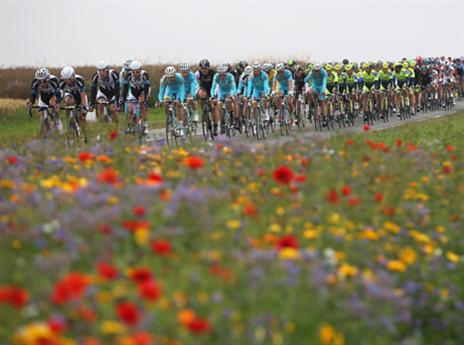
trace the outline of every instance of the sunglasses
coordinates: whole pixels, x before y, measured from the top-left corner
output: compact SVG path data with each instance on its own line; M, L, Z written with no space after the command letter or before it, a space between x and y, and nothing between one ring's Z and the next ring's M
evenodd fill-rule
M47 84L48 83L48 79L43 79L45 80L40 80L40 83L43 84Z

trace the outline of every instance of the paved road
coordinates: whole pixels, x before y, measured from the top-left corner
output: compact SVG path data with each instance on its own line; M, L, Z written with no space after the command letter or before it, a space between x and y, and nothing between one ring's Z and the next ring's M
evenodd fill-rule
M307 122L307 127L303 129L294 128L292 131L290 136L281 138L280 133L276 133L265 140L264 142L272 143L284 141L297 135L304 138L317 137L327 137L342 132L359 132L363 131L363 123L362 118L358 118L355 127L329 131L320 132L316 132L313 125ZM464 101L460 101L451 111L447 111L441 110L433 112L423 113L422 112L408 120L400 120L395 114L387 123L376 121L372 127L371 125L372 130L382 130L399 126L414 122L418 122L450 115L456 112L464 109ZM159 129L149 130L148 141L156 141L165 142L165 128ZM257 140L253 138L248 139L244 136L240 136L236 137L233 137L232 140L240 140L253 142L257 143ZM264 141L260 141L261 144Z

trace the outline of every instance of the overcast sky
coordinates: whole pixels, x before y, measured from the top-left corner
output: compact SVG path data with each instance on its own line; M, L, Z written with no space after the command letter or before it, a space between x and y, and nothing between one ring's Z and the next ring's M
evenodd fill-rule
M344 58L363 60L394 59L424 55L464 55L464 0L439 1L425 0L344 0L332 1L292 0L288 1L262 0L176 0L166 1L56 0L0 0L0 62L1 66L40 65L54 66L92 64L102 59L119 66L126 57L136 58L145 63L196 61L206 56L214 63L247 59L272 57L277 59L302 58L320 61L337 60Z

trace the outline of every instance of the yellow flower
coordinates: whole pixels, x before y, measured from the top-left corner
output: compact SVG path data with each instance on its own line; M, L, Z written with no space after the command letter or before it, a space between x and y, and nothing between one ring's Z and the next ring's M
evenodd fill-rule
M135 240L138 245L143 246L147 245L149 240L149 230L146 228L136 228L134 232Z
M337 274L338 274L339 277L342 278L352 277L356 275L358 271L356 267L347 263L343 263L340 267Z
M279 258L283 260L291 260L298 259L299 257L299 251L293 248L283 248L283 249L279 251Z
M285 209L282 207L278 207L276 210L277 215L282 216L285 214Z
M401 249L399 254L399 258L404 264L409 265L413 264L416 261L417 257L416 253L411 247L407 247L402 249Z
M281 232L281 226L279 224L275 223L274 223L269 226L269 231L272 232L276 233Z
M397 272L403 272L406 270L406 266L402 261L396 260L392 260L387 263L387 268L392 271Z
M127 328L121 323L117 321L111 320L106 320L101 323L100 328L101 332L105 334L120 334L125 333L127 332Z
M458 263L460 260L461 259L459 255L453 252L449 251L446 253L446 257L449 261L454 263Z
M303 236L304 237L307 239L313 239L317 238L318 234L319 233L315 230L313 230L309 229L309 230L304 231Z
M12 189L16 186L15 185L14 181L7 179L3 179L1 180L0 181L0 188L7 189Z
M389 221L385 222L384 222L383 226L385 230L387 230L395 234L398 234L400 231L400 227L397 225Z
M336 331L334 327L329 324L324 324L320 326L319 331L319 337L321 344L326 345L344 345L344 338L342 334Z
M228 220L226 223L226 227L232 230L235 230L239 228L241 224L240 220L239 220L233 219L235 220Z
M335 225L339 223L341 219L341 218L340 214L336 213L332 213L328 218L328 222L331 224Z
M380 238L379 233L370 228L369 228L360 233L360 237L363 239L365 239L375 241L379 239Z

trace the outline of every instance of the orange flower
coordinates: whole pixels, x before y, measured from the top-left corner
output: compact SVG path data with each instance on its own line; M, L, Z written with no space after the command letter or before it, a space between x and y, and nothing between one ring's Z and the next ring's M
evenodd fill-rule
M197 156L191 156L185 159L185 165L189 166L190 168L195 170L200 168L204 166L204 161L201 157Z
M117 183L119 178L118 175L117 171L116 171L111 167L110 167L106 169L101 173L99 174L98 178L99 182L105 183L113 185Z

